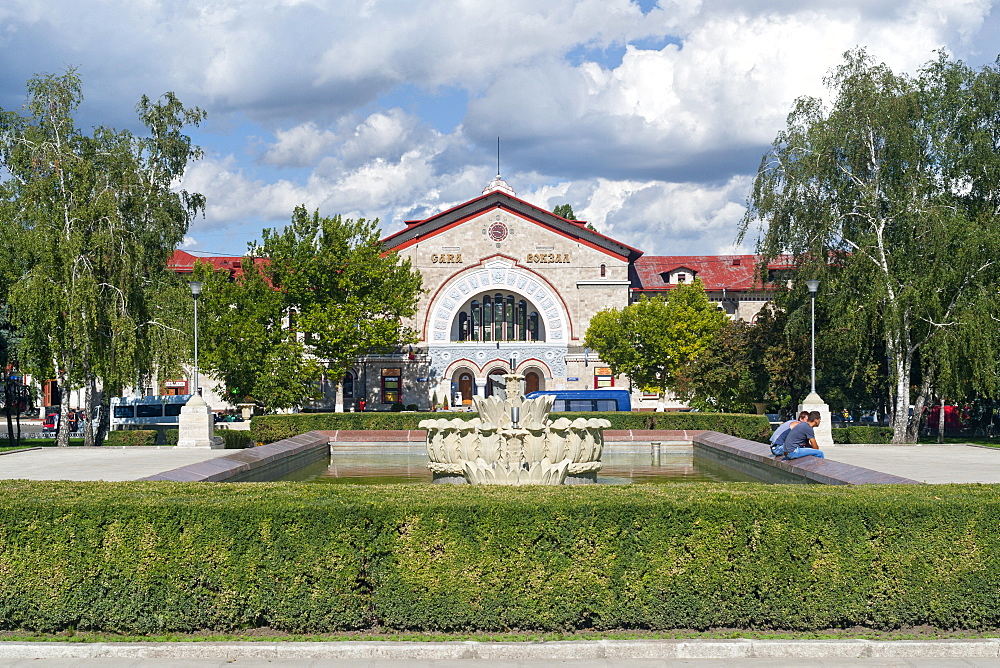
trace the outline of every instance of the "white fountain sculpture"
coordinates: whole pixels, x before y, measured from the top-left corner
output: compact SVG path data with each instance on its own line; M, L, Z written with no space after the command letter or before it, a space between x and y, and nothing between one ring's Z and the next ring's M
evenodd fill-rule
M504 485L583 483L595 482L603 447L603 429L610 427L609 420L597 418L558 419L553 422L547 419L555 398L549 394L528 400L519 392L523 376L516 374L504 375L507 397L474 398L479 417L469 420L424 419L418 425L427 431L426 446L435 482L461 482Z

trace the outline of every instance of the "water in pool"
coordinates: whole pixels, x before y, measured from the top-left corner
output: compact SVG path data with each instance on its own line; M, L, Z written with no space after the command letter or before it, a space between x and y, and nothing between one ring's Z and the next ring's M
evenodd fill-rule
M330 459L299 470L281 479L283 480L336 484L419 484L432 482L432 474L426 467L428 459L423 443L412 444L333 445ZM701 459L695 459L691 446L661 446L658 457L653 454L649 445L605 445L602 457L603 466L597 481L608 484L691 482L718 482L757 481L751 477L729 468Z

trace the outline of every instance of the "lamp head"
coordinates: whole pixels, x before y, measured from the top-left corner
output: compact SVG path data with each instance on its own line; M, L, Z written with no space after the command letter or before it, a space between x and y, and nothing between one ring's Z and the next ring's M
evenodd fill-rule
M202 288L202 282L196 281L189 281L188 283L192 296L196 298L200 295Z
M820 281L816 279L809 279L811 280L806 280L806 284L808 288L809 292L814 294L817 292Z

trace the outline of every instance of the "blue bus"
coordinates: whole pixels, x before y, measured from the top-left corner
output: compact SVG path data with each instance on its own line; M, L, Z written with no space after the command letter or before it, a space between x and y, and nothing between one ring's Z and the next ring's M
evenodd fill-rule
M631 411L630 392L623 389L596 389L594 390L546 390L529 393L526 398L533 398L544 395L551 395L555 397L552 412L602 411L600 412Z
M112 397L110 402L111 406L111 429L130 425L178 424L181 409L193 395L160 395L158 396L132 397Z

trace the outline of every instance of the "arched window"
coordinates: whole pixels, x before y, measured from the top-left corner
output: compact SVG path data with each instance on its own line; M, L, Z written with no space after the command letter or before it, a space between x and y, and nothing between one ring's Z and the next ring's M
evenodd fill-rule
M483 341L493 341L493 305L491 295L485 295L483 298Z
M504 299L502 294L496 293L494 300L494 304L495 314L494 318L495 328L495 340L500 341L504 339Z
M606 277L606 265L601 263L600 268L600 277Z
M508 295L506 299L505 319L506 331L505 339L509 341L516 340L515 329L515 313L514 298L512 295Z
M345 400L355 398L355 374L349 370L345 375L342 381L343 393L343 397Z
M469 321L468 314L464 311L459 314L459 340L464 341L469 341Z
M470 299L459 306L453 312L450 335L452 341L494 342L515 341L544 341L547 324L539 317L536 305L527 298L522 298L516 293L504 291L469 295Z

